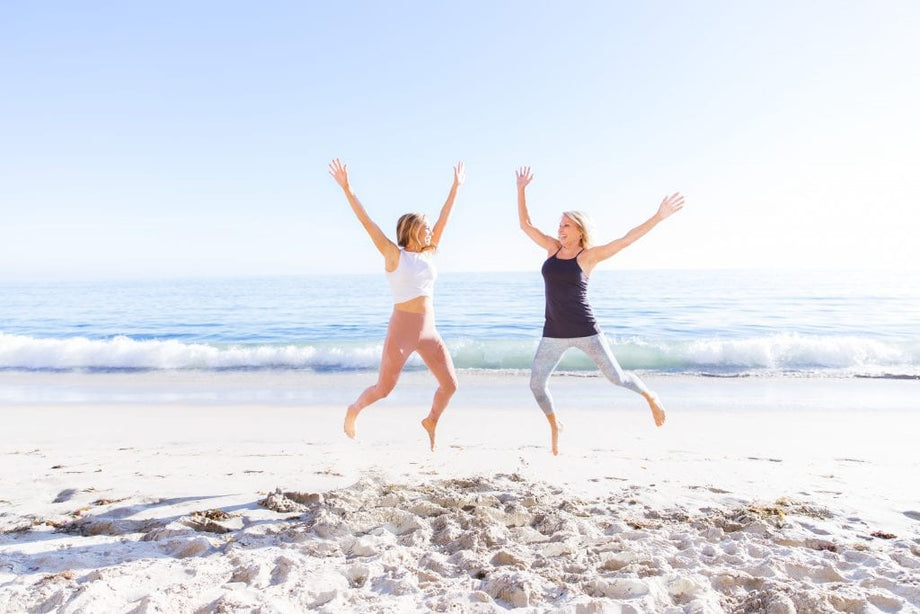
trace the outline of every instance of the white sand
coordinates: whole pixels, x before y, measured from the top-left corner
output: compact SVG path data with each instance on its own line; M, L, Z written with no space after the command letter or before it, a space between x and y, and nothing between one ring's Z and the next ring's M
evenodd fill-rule
M368 380L368 374L306 378L301 375L248 375L0 376L0 459L0 611L120 612L491 611L633 612L920 612L920 456L916 449L920 410L905 407L905 399L919 399L916 382L680 379L652 381L670 410L667 426L656 430L641 399L592 378L553 378L565 426L558 459L549 454L547 422L528 396L525 378L461 375L461 390L439 427L439 449L430 454L420 425L432 384L424 374L408 374L395 395L360 416L358 444L340 434L344 407ZM214 398L256 398L269 394L266 403L214 403Z

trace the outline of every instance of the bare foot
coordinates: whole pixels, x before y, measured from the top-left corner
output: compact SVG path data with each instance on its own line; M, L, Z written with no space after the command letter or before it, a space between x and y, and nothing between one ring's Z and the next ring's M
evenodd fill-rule
M656 393L649 393L646 397L650 407L656 426L660 427L665 423L666 417L666 413Z
M435 445L435 432L437 424L437 421L432 419L430 416L422 420L421 424L428 434L430 442L430 447L431 451L434 451Z
M355 423L360 410L356 409L354 405L348 407L344 423L344 432L349 438L354 439L356 435L356 430Z
M554 414L549 414L546 416L550 425L551 431L551 440L552 452L554 456L558 456L559 452L558 447L558 436L560 431L563 430L563 425L560 420L558 423Z

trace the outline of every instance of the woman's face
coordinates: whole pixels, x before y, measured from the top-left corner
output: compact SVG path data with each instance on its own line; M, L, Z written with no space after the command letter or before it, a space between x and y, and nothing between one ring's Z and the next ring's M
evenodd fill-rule
M422 221L417 225L414 240L422 247L426 247L430 245L432 234L432 230L427 218L422 218Z
M563 215L560 221L558 231L558 239L564 246L568 247L576 245L579 245L583 234L578 228L576 224L568 217Z

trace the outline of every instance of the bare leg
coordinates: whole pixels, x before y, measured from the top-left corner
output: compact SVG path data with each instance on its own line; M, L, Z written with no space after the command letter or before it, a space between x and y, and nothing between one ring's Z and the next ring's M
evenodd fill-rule
M559 451L558 448L558 436L562 426L561 422L557 422L555 414L546 414L546 417L549 423L551 431L551 448L554 456L558 456Z
M411 352L401 348L394 338L394 332L391 326L385 343L377 383L365 389L355 402L348 407L344 422L344 432L350 438L354 439L356 435L356 421L360 412L369 405L387 396L395 386L397 382L402 369Z
M356 435L356 428L355 424L359 413L362 410L357 407L357 402L348 407L344 423L344 433L350 438L354 439Z
M375 402L387 396L395 386L398 376L398 372L395 377L384 377L382 372L376 384L365 389L356 401L348 407L344 422L344 432L350 438L355 438L356 434L356 421L360 412L365 408Z
M418 353L440 384L434 395L430 412L421 422L429 437L430 449L434 451L437 424L452 397L458 388L458 384L452 360L441 338L439 336L434 339L426 340L420 343L417 349Z
M649 404L656 426L660 427L665 423L666 417L665 411L657 395L652 392L644 392L643 395Z

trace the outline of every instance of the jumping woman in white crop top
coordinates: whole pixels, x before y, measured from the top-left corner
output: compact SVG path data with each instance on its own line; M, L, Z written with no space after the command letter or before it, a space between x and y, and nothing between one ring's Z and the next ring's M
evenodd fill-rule
M344 423L344 431L348 437L355 438L357 417L365 407L387 396L395 386L405 362L413 352L417 352L436 378L439 386L435 393L430 412L421 422L429 437L431 450L435 445L435 434L438 421L457 388L457 380L451 358L435 326L433 306L433 289L437 273L432 259L449 218L458 189L464 179L464 167L462 161L454 167L454 180L447 199L433 228L423 214L411 213L400 216L397 225L397 243L393 243L370 218L350 187L346 165L336 158L330 165L330 173L344 191L350 205L377 248L385 258L385 269L393 293L394 309L389 323L377 382L363 391L356 401L348 407Z

